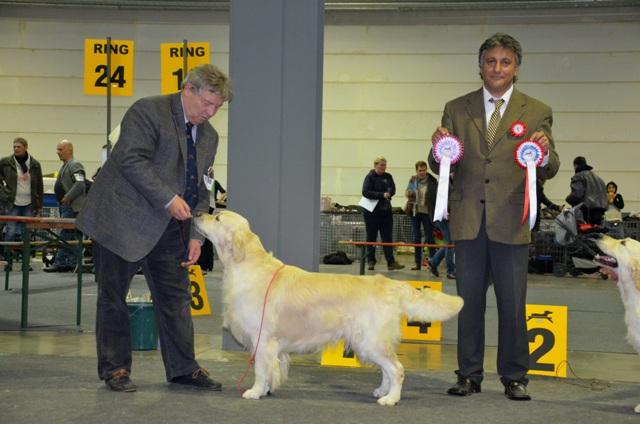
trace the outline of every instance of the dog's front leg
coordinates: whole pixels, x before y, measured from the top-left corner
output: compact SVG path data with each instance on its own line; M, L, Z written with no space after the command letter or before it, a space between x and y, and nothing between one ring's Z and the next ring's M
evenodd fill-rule
M256 400L268 394L272 376L274 360L276 359L278 352L278 343L274 340L270 340L259 347L255 357L254 371L255 377L253 388L246 390L243 394L243 398Z

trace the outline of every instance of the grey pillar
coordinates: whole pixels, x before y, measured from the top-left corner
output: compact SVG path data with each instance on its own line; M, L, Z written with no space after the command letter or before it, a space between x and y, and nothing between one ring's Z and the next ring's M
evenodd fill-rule
M267 249L287 264L296 265L311 271L317 271L319 262L319 218L320 184L324 0L232 0L230 18L230 60L229 69L235 95L229 107L228 186L228 207L247 218Z

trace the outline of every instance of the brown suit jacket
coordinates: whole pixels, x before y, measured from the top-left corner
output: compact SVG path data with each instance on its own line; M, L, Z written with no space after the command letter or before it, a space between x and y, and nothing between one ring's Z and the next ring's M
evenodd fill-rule
M550 141L550 156L547 165L537 169L537 178L546 179L552 178L558 172L559 162L551 132L552 112L550 107L514 88L510 101L498 127L492 149L488 150L485 137L486 129L483 93L481 89L448 102L445 107L441 125L460 138L464 145L464 155L460 162L452 167L453 176L449 199L450 227L453 240L474 240L478 235L483 215L486 214L486 230L489 240L507 244L526 244L530 242L530 233L527 222L521 224L525 185L525 171L514 162L514 151L518 143L537 131L543 131ZM518 119L527 125L527 132L523 138L516 139L509 132L511 125ZM440 166L434 161L432 150L429 155L430 166L437 171Z

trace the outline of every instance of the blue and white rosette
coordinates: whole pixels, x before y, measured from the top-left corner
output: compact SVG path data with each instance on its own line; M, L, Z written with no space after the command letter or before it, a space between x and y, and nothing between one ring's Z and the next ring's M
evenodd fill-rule
M455 135L447 134L435 140L433 146L433 155L435 160L440 164L439 171L439 178L435 208L433 219L434 222L448 219L448 209L447 211L449 185L450 167L461 159L463 155L463 144Z
M542 164L544 157L544 149L540 143L528 139L519 143L515 150L514 154L516 163L521 167L526 170L524 201L522 217L522 224L524 224L528 213L529 219L529 228L533 230L537 215L537 202L536 179L536 168Z

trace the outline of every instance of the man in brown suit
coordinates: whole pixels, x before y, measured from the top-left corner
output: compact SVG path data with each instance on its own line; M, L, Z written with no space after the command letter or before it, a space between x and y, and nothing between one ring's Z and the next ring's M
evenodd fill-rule
M447 392L452 395L465 396L480 392L483 375L485 310L487 287L493 282L497 300L499 324L499 339L497 367L508 398L514 400L531 400L526 387L529 364L529 355L525 313L529 233L528 222L522 223L525 183L525 171L514 162L514 151L521 140L529 139L540 142L546 154L543 163L537 170L537 178L545 180L554 176L560 165L551 134L552 114L549 106L513 88L522 58L522 50L518 41L506 34L495 34L484 42L479 50L479 65L483 88L446 103L441 123L432 136L432 141L449 132L458 137L464 145L464 156L452 169L453 176L450 197L450 227L455 246L458 294L466 301L458 319L458 381ZM517 120L526 125L526 132L518 137L511 134L510 129ZM439 170L431 151L429 159L432 169ZM490 126L495 130L493 137L486 132Z

